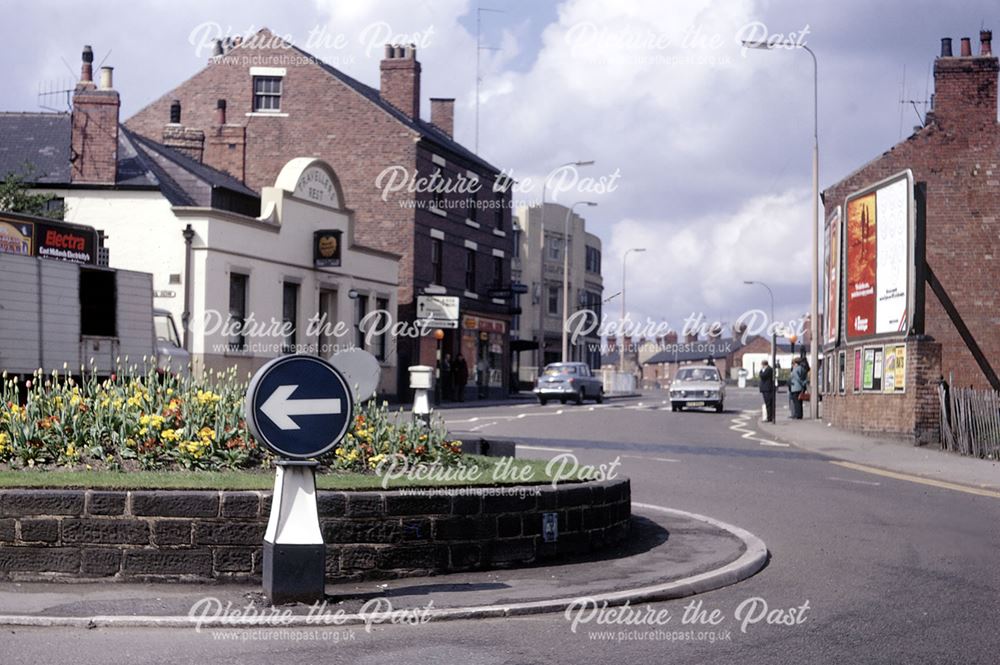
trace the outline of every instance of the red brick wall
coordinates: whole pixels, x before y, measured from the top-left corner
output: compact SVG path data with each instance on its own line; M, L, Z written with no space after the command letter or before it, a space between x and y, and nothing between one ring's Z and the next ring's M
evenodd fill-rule
M71 164L71 179L73 183L112 184L116 183L120 100L118 93L112 90L85 89L78 89L73 98L71 141L72 151L76 157Z
M957 307L970 330L995 370L1000 372L1000 299L995 286L1000 279L1000 136L997 124L997 84L998 62L996 57L937 58L935 66L935 108L927 126L824 192L827 212L842 204L848 194L909 167L916 181L927 182L927 261ZM941 344L941 370L945 377L953 373L955 386L989 387L987 381L933 292L926 288L925 332Z

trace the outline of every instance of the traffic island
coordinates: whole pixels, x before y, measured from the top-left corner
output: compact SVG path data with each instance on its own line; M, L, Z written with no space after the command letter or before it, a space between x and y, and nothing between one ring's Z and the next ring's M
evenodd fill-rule
M682 598L734 584L759 572L767 563L768 553L762 540L742 529L704 516L646 504L635 504L630 538L604 550L566 560L486 572L467 571L422 578L328 583L327 604L286 606L278 624L267 611L260 587L247 584L212 585L196 584L149 585L124 582L111 586L101 583L54 584L42 583L0 584L0 625L75 626L83 628L135 626L221 628L265 626L310 626L316 628L361 625L375 621L391 606L393 612L417 614L431 621L486 618L564 611L585 603L623 605ZM317 614L341 612L330 625L317 618Z
M604 550L625 540L629 532L631 495L628 478L605 481L497 487L469 487L375 491L319 491L317 497L320 525L326 546L326 582L405 577L530 565ZM272 500L270 491L197 490L0 489L0 579L12 580L199 581L255 582L261 580L263 557L262 547Z

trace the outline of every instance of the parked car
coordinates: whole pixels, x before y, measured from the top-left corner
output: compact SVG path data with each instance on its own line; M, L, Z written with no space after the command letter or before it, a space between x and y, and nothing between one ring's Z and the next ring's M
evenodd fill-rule
M558 399L564 404L571 399L580 404L586 399L593 399L598 403L603 403L603 384L601 379L594 376L588 364L577 362L553 363L546 366L537 381L533 391L542 405L546 405L549 399Z
M689 407L714 407L717 412L722 412L724 407L725 391L725 384L717 368L712 365L680 367L671 383L669 392L672 410L679 411Z

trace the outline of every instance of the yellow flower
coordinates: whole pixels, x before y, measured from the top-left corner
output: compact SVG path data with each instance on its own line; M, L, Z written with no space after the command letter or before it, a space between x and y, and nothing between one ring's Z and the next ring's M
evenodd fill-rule
M216 440L216 435L215 430L206 426L199 430L198 435L201 440L207 445L212 441Z
M346 458L348 462L353 462L357 460L359 456L358 452L356 450L352 450L347 456L347 458Z
M385 458L385 454L378 454L369 458L369 466L374 469L378 466L379 462Z
M168 388L166 392L167 396L169 396L173 395L174 391L172 388Z
M197 401L201 404L213 404L218 402L221 400L221 396L211 391L198 390L196 396Z
M161 433L161 438L165 441L169 442L178 441L181 435L181 430L177 429L164 429Z
M9 435L5 432L0 432L0 452L2 452L8 447L9 439Z
M65 453L67 457L72 457L76 455L76 450L74 444L70 443L66 448L66 449Z
M145 414L140 417L139 421L140 425L144 426L144 427L149 425L150 423L150 416Z

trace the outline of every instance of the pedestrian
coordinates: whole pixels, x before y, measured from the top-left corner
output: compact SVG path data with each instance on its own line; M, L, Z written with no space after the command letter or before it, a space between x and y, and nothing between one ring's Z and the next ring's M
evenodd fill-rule
M479 399L483 399L487 397L488 376L489 367L485 358L480 358L476 365L477 395Z
M453 364L454 389L456 400L463 402L465 401L465 387L468 381L468 366L463 356L460 353L456 358Z
M442 400L453 400L454 387L454 378L453 365L450 353L445 354L440 368L441 386L441 390Z
M759 374L759 389L764 401L767 422L775 422L775 390L774 371L769 365L767 360L763 360L761 364L761 370Z
M802 397L807 385L807 371L800 359L796 358L792 362L792 368L789 380L789 387L791 415L792 419L803 419Z

